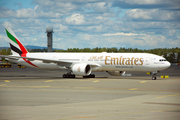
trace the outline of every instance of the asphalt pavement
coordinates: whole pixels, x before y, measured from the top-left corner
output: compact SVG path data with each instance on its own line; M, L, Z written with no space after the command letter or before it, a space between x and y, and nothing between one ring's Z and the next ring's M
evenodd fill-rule
M32 68L19 69L15 64L12 68L0 68L0 120L74 120L85 120L89 119L94 120L110 120L108 119L117 120L121 119L124 120L170 120L179 120L180 116L180 66L173 66L161 72L157 76L157 80L151 80L151 75L146 75L146 73L140 72L127 72L133 75L129 77L115 76L111 76L104 72L96 72L96 78L87 78L85 79L78 75L75 79L62 78L62 76L66 71L59 71L39 70ZM168 75L170 78L161 78L160 75Z

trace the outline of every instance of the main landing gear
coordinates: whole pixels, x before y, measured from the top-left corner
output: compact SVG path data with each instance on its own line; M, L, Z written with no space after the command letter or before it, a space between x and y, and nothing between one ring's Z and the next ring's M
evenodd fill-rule
M83 76L83 78L95 78L95 75L93 74L91 74L87 76Z
M63 78L75 78L76 77L75 74L67 73L68 74L63 74ZM91 74L87 76L83 76L83 78L95 78L95 75L93 74Z
M63 74L63 78L75 78L75 75L73 74Z

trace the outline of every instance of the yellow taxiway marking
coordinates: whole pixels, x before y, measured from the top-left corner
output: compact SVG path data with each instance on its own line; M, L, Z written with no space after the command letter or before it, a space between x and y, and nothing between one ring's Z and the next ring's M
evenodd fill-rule
M128 89L131 90L138 90L138 88L130 88L132 89Z
M148 81L142 81L139 83L144 83Z
M8 80L3 80L6 82L11 82Z
M54 80L47 80L44 82L52 82Z
M175 94L167 95L156 97L157 98L162 98L166 97L179 96L180 94L179 92L179 94Z
M6 84L0 84L1 87L6 86Z
M99 80L95 80L97 81L92 81L95 82L99 82Z

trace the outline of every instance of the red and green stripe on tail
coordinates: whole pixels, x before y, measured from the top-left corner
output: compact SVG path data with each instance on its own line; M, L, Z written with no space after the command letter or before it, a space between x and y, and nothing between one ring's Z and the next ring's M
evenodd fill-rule
M12 50L17 53L22 57L26 57L26 55L28 52L26 49L18 39L11 34L14 34L16 36L10 28L6 28L5 30L6 30L7 35L9 39L11 50ZM27 59L23 58L24 61L31 65L35 67L39 67L35 65L29 61Z
M11 49L15 52L16 52L21 56L23 54L27 54L28 52L25 47L24 47L20 41L11 34L10 33L6 28L6 32L9 39L20 47L20 50L19 49L19 48L18 48L12 44L11 45L11 41L10 43Z

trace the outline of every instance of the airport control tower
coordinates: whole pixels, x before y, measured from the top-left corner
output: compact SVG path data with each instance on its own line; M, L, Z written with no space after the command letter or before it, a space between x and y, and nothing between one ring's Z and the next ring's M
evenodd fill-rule
M52 47L52 38L53 28L50 26L49 25L46 29L47 37L47 52L53 52Z

